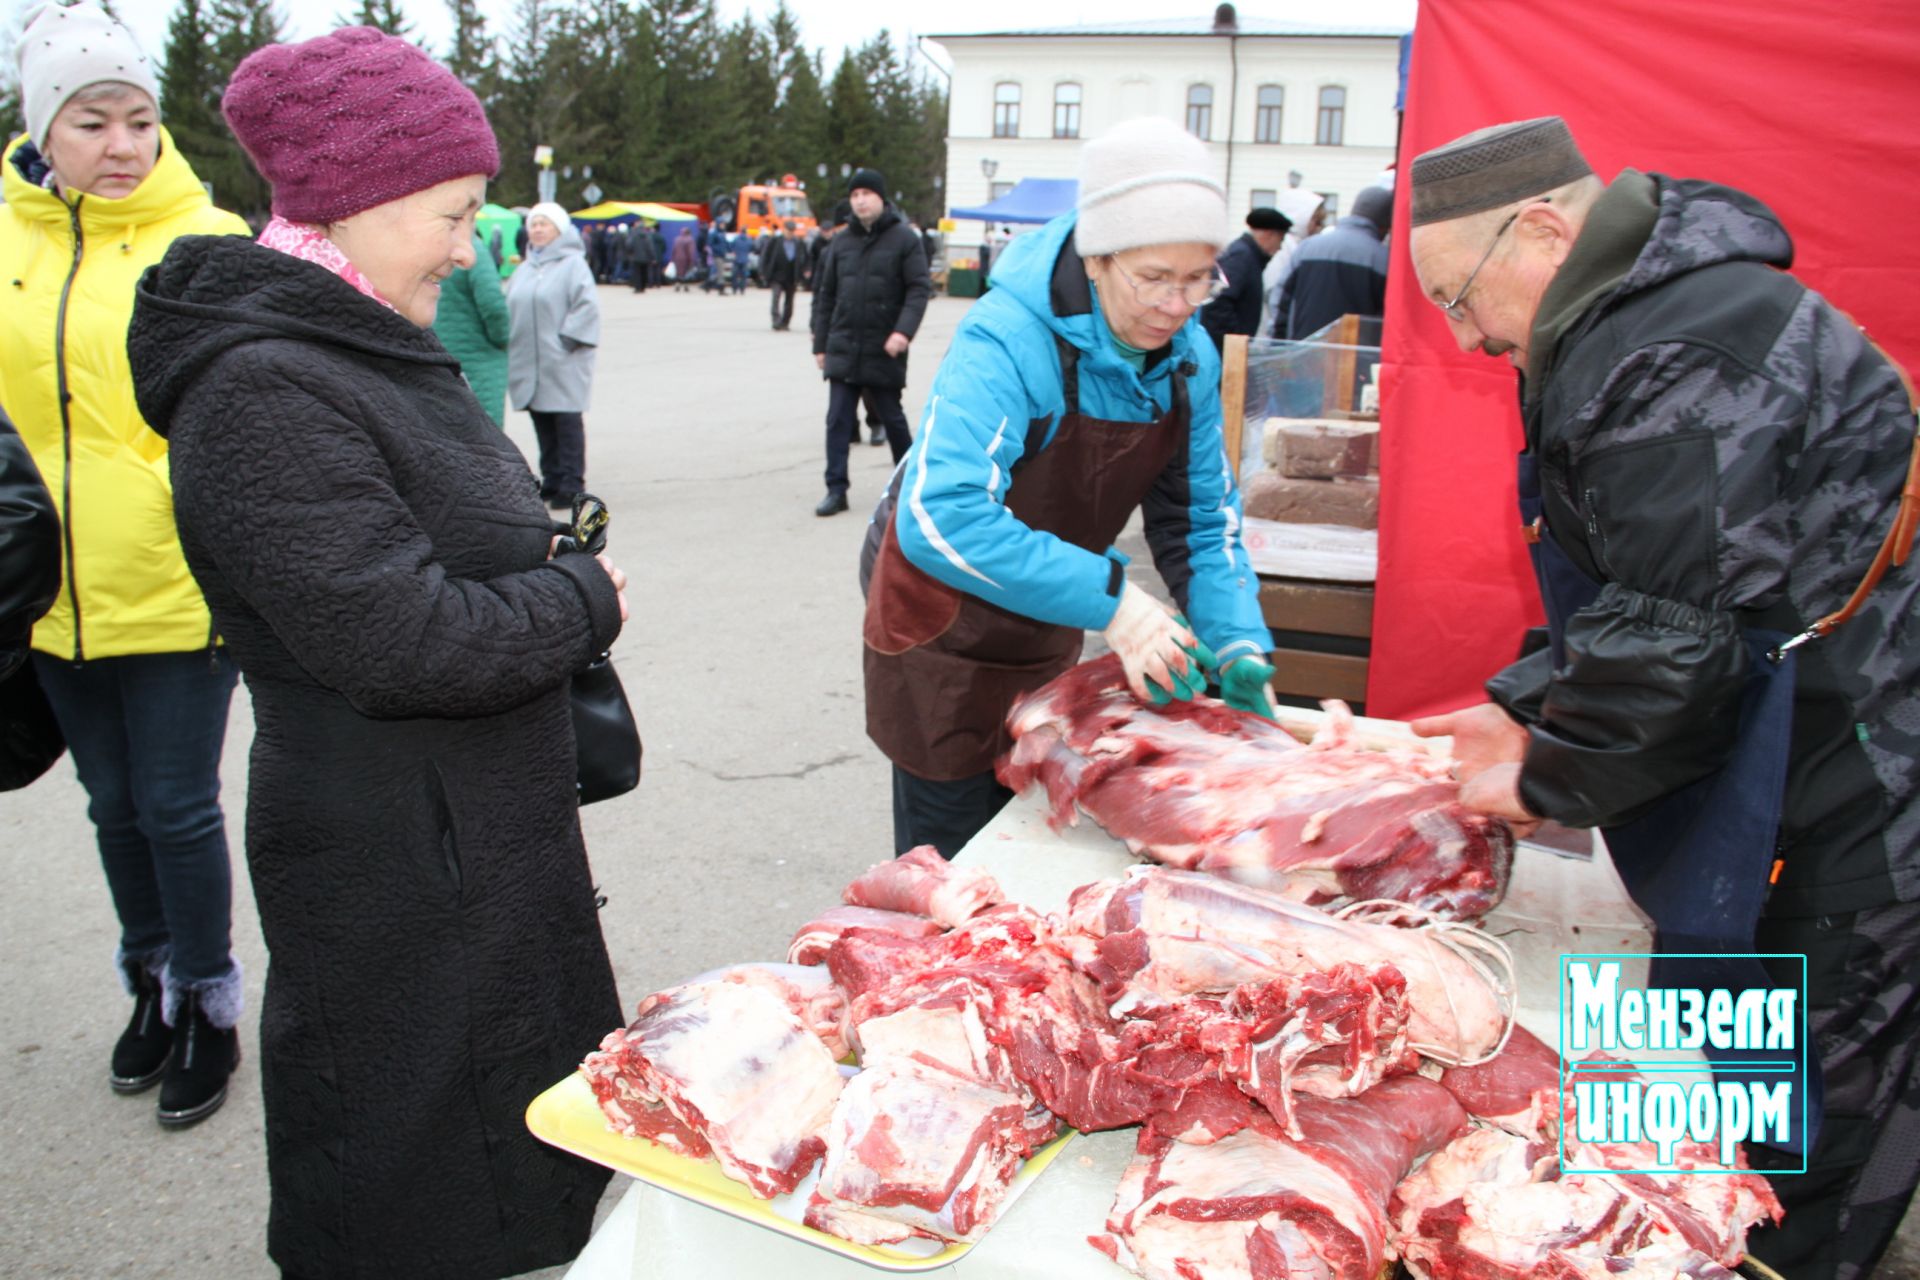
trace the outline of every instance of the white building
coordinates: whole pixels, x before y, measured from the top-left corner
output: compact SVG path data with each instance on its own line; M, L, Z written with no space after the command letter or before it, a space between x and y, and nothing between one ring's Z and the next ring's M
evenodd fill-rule
M1080 145L1123 119L1156 114L1182 124L1208 143L1236 219L1292 184L1325 193L1337 214L1392 164L1395 156L1400 28L1305 25L1239 17L1224 3L1213 18L1176 19L928 37L945 48L952 66L945 200L948 208L978 206L1025 178L1075 178ZM961 221L950 240L961 257L981 241L985 228L979 221Z

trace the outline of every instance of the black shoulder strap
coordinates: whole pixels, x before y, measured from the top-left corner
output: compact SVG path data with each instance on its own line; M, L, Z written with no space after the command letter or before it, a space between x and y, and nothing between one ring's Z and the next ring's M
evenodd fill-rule
M1059 356L1064 404L1063 416L1079 413L1078 377L1077 373L1078 349L1056 333L1055 340Z

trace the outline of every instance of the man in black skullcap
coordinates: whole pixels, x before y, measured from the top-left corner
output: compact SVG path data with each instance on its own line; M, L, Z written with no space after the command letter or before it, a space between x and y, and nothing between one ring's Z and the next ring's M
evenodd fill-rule
M1452 734L1463 804L1520 821L1543 817L1602 830L1624 883L1655 924L1657 953L1703 953L1775 986L1799 986L1803 954L1811 1037L1824 1081L1824 1111L1804 1174L1771 1176L1787 1219L1750 1237L1750 1252L1794 1280L1870 1276L1903 1216L1920 1169L1920 560L1900 564L1902 485L1920 491L1913 407L1896 369L1841 312L1787 274L1793 246L1779 219L1754 197L1718 184L1626 170L1603 185L1558 117L1483 129L1416 158L1412 168L1412 266L1463 350L1505 357L1522 376L1521 514L1548 618L1547 640L1489 682L1490 703L1415 723L1416 732ZM1798 1170L1802 1155L1750 1144L1757 1169ZM1736 960L1741 953L1784 953L1790 961Z
M1339 219L1333 231L1302 241L1281 290L1274 318L1275 336L1301 341L1346 314L1375 317L1384 315L1393 196L1388 188L1368 187L1357 196L1351 213Z
M1254 208L1245 219L1248 230L1226 247L1215 262L1226 283L1225 289L1202 309L1201 322L1219 350L1227 334L1253 335L1258 327L1262 304L1261 276L1268 262L1279 247L1293 222L1271 206Z

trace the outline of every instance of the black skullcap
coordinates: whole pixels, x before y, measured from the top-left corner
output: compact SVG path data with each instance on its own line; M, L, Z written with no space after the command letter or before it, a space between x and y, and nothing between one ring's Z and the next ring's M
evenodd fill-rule
M869 168L860 168L851 175L847 188L849 196L853 191L865 189L877 193L885 200L887 193L887 188L883 176L876 170Z
M1247 216L1245 220L1247 226L1254 230L1266 230L1284 233L1291 230L1292 220L1278 210L1270 207L1255 207Z
M1579 150L1563 118L1552 116L1496 126L1469 134L1418 156L1412 163L1412 226L1446 221L1509 205L1591 175L1593 171Z

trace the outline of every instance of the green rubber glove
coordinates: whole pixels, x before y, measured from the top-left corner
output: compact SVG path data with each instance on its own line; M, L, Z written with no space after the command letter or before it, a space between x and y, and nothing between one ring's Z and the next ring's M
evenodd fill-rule
M1214 667L1217 661L1212 651L1196 637L1194 646L1182 646L1189 659L1189 669L1185 675L1173 671L1176 687L1172 691L1162 688L1157 681L1150 678L1145 679L1152 705L1163 705L1175 699L1186 701L1205 693L1208 682L1206 672ZM1177 614L1173 616L1179 625L1191 632L1191 626L1183 615Z
M1275 675L1275 668L1261 658L1251 655L1243 655L1231 660L1218 674L1222 698L1227 705L1243 712L1277 720L1277 711L1269 686Z

